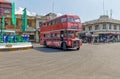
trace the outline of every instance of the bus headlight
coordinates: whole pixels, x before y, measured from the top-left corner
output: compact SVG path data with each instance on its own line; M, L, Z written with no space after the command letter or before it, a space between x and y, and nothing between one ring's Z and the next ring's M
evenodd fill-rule
M69 41L68 44L71 45L71 41Z

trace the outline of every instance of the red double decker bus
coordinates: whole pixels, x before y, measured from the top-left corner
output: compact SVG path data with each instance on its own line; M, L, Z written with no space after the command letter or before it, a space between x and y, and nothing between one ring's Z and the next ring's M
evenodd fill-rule
M80 47L82 44L81 40L78 37L78 32L82 30L82 25L80 21L80 18L76 15L65 15L58 17L54 19L44 22L41 24L40 33L40 43L41 45L45 45L47 47L54 47L63 48L61 49L66 50L68 48L76 48L78 51L80 48Z

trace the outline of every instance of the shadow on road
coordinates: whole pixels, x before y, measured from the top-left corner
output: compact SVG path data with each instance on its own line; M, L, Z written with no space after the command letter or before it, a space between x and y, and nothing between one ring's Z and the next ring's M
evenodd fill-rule
M53 48L41 47L33 47L34 50L41 51L45 53L60 53L65 52L76 51L72 49L66 49L68 50L64 51L59 48Z

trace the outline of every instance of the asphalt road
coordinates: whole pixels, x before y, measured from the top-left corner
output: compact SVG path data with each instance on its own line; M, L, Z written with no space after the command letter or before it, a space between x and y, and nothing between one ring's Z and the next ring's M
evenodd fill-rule
M83 45L79 51L71 50L63 51L59 49L49 48L45 48L41 46L38 44L34 44L34 48L32 49L25 50L9 51L0 51L0 79L120 79L120 45L119 43L115 43L113 44L109 44L93 45L87 44Z

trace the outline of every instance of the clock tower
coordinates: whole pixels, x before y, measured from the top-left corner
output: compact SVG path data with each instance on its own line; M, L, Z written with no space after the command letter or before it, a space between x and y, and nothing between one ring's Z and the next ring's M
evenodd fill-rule
M10 15L12 10L11 3L6 0L0 0L0 16Z

